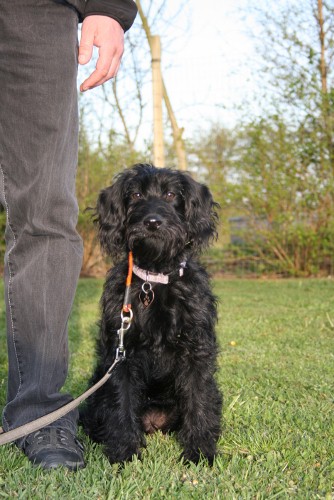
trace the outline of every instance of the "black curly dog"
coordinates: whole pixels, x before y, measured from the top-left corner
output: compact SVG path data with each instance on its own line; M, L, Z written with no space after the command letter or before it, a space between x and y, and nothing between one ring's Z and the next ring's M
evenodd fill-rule
M214 328L216 320L216 303L210 287L207 273L194 257L216 236L216 205L207 187L194 181L188 174L174 170L143 164L138 164L120 174L113 185L103 190L98 198L96 219L101 245L117 264L109 271L101 301L102 309L101 331L98 346L98 364L91 384L100 379L114 361L118 340L117 331L120 327L120 320L128 268L127 253L132 250L135 265L131 293L133 316L132 323L124 338L126 357L116 367L110 380L90 398L81 418L86 433L96 442L103 443L105 452L111 463L129 461L145 444L145 433L175 431L182 446L184 460L197 463L202 455L212 464L216 451L216 444L219 437L222 399L214 379L217 350Z

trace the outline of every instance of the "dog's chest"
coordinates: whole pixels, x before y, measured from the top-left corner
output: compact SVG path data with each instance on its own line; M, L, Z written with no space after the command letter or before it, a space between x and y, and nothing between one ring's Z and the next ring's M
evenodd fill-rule
M175 293L175 291L159 285L149 289L150 293L146 296L140 287L136 287L133 292L132 304L134 316L134 333L138 338L138 342L141 346L145 346L153 348L165 348L175 346L179 343L185 326L184 309L182 302Z

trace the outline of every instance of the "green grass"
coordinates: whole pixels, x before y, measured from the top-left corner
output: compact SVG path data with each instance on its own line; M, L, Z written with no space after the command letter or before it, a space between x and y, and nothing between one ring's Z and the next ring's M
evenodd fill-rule
M121 470L109 464L99 446L92 445L80 431L80 436L86 447L87 468L74 474L63 470L48 472L32 468L26 458L14 446L8 445L0 448L0 498L45 499L146 499L177 498L184 499L323 498L329 500L334 498L334 436L333 399L334 363L334 280L252 281L234 280L228 281L216 280L215 291L220 300L218 335L221 348L217 378L224 395L223 433L219 444L220 454L212 468L203 463L187 467L179 462L180 448L174 437L158 434L148 438L142 461L134 460ZM80 280L70 325L71 370L66 388L76 395L84 390L94 363L94 339L97 333L98 305L102 284L101 280ZM4 312L1 308L0 395L3 404L5 396L6 362L4 330Z

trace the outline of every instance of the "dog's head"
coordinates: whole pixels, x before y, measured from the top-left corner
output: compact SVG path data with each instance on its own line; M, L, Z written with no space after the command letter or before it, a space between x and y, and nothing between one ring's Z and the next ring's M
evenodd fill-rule
M206 186L195 181L189 174L165 168L157 168L151 165L143 164L137 164L132 168L125 171L117 176L113 185L101 191L97 204L96 215L96 221L98 225L100 242L103 249L115 259L131 249L141 260L152 262L169 261L180 255L184 256L188 253L197 253L217 236L216 228L217 218L216 208L218 205L213 201L211 193Z

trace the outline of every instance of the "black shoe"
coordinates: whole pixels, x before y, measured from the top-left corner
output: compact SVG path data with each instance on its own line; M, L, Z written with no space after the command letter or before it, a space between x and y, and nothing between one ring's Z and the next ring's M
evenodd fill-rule
M68 430L51 427L46 427L26 437L22 450L32 463L45 469L52 469L59 466L63 466L73 471L85 467L83 455L83 447L76 437Z

